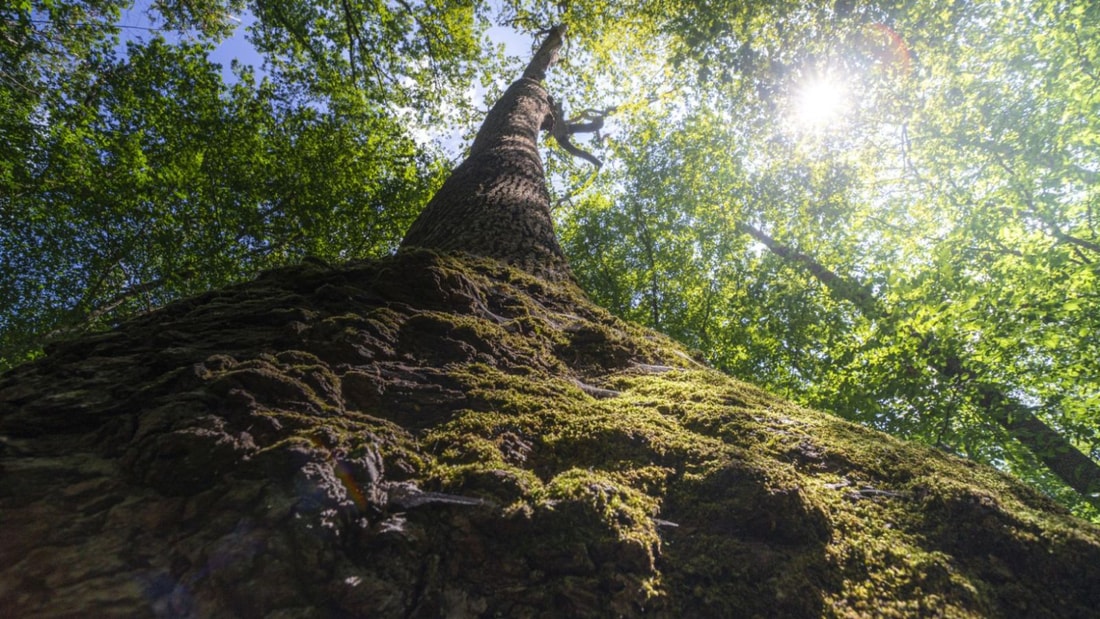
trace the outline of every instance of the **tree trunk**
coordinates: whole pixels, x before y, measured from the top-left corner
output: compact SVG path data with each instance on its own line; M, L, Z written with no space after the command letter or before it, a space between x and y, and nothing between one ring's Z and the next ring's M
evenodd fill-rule
M1053 473L1067 485L1077 491L1085 501L1100 509L1100 465L1078 449L1063 435L1048 426L1026 406L1010 395L1006 389L981 380L983 372L941 343L929 339L925 346L941 354L932 355L936 360L929 363L935 372L949 381L962 380L974 395L975 402L986 417L1002 427L1007 434L1026 448ZM868 318L883 319L889 317L868 290L828 269L809 256L780 243L762 231L747 224L741 224L740 228L762 243L773 253L785 259L791 260L806 269L837 298L850 302Z
M514 250L484 239L474 246L486 258L456 252L430 217L394 258L332 267L314 262L270 272L252 282L184 300L105 332L51 347L46 357L0 377L0 610L15 617L651 617L982 616L1087 617L1100 605L1100 531L998 472L795 406L702 366L666 338L614 318L589 302L559 268L527 263L537 255L561 261L547 229L523 228L525 245ZM450 185L454 197L434 203L441 220L451 217L457 234L480 238L481 229L452 214L482 204ZM529 184L501 185L484 206L527 217L505 187L527 195ZM490 169L464 172L496 183Z
M538 149L539 134L555 122L547 92L541 84L546 72L555 61L562 42L562 29L556 26L550 33L520 79L513 83L491 109L477 135L467 158L456 168L408 231L402 243L402 250L415 247L444 251L462 251L503 261L548 279L571 279L572 275L554 232L544 171Z

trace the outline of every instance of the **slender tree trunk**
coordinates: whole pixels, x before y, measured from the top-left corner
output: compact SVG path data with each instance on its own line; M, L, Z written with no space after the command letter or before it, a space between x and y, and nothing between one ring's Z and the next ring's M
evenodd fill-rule
M403 251L414 247L448 252L459 251L496 259L549 279L572 279L572 274L555 234L550 209L550 200L538 147L539 132L549 129L555 121L548 94L541 82L550 66L555 62L562 42L562 27L554 27L522 76L510 86L492 108L481 127L466 159L456 168L408 231L401 245Z
M1012 397L1001 387L982 380L980 371L940 342L930 341L925 344L941 353L928 362L938 374L949 380L964 380L975 395L975 403L989 418L1030 451L1066 484L1081 494L1085 500L1100 508L1100 465L1076 448L1067 438L1044 423L1027 407ZM747 224L740 224L740 228L762 243L773 253L798 264L807 270L838 298L849 301L868 318L881 319L889 317L877 301L865 288L825 267L811 257L779 242L759 229Z

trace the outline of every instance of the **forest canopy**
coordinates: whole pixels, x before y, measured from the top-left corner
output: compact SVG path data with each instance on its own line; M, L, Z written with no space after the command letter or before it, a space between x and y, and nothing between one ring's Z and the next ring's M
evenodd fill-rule
M0 9L0 336L0 370L35 358L51 341L110 326L178 298L253 277L259 271L309 257L332 261L388 255L441 181L489 106L522 64L499 43L502 31L531 41L552 24L568 24L568 43L547 87L573 118L593 109L610 113L603 134L583 144L605 163L599 170L546 144L559 236L580 284L594 300L622 317L654 327L697 349L714 366L799 402L1007 470L1095 521L1099 519L1100 401L1100 237L1100 6L1087 0L880 2L526 2L306 0L159 0L135 7L129 0L21 0ZM241 28L262 63L224 68L209 59L215 45ZM135 11L149 16L141 37L121 25Z

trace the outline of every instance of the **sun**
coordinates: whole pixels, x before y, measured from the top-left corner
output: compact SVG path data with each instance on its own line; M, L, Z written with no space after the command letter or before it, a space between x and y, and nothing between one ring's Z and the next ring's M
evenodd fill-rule
M832 77L814 77L803 83L795 93L793 115L796 124L804 128L820 130L828 128L843 118L849 105L847 91L842 81Z

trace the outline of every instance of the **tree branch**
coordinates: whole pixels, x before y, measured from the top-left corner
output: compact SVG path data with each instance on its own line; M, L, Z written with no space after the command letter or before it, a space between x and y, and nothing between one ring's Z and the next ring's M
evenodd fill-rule
M1035 415L1032 409L1011 396L1009 390L980 378L984 373L981 368L969 362L937 341L933 334L923 334L924 345L935 354L929 355L929 365L936 373L952 382L969 386L973 391L976 405L1013 438L1023 445L1066 484L1081 494L1084 500L1100 509L1100 465L1078 449L1064 436L1050 427ZM835 295L852 303L867 317L872 319L885 318L888 314L866 288L829 270L809 256L777 242L762 231L748 224L740 223L737 227L762 243L777 256L791 260L805 268Z
M855 305L869 318L880 318L887 315L869 290L864 286L832 271L809 256L779 242L759 229L747 223L739 223L738 228L763 244L777 256L794 261L804 267L838 299L849 301Z
M603 126L605 116L597 116L586 123L572 123L565 119L561 102L551 96L550 101L554 119L551 132L556 142L565 150L572 155L586 160L594 165L598 169L602 167L602 161L588 152L574 145L571 140L570 136L577 133L587 133L598 132Z
M348 0L342 0L342 4L345 15L345 25L349 42L349 63L353 85L358 82L356 65L355 60L355 47L358 42L362 48L359 38L357 25L355 24L353 14Z

